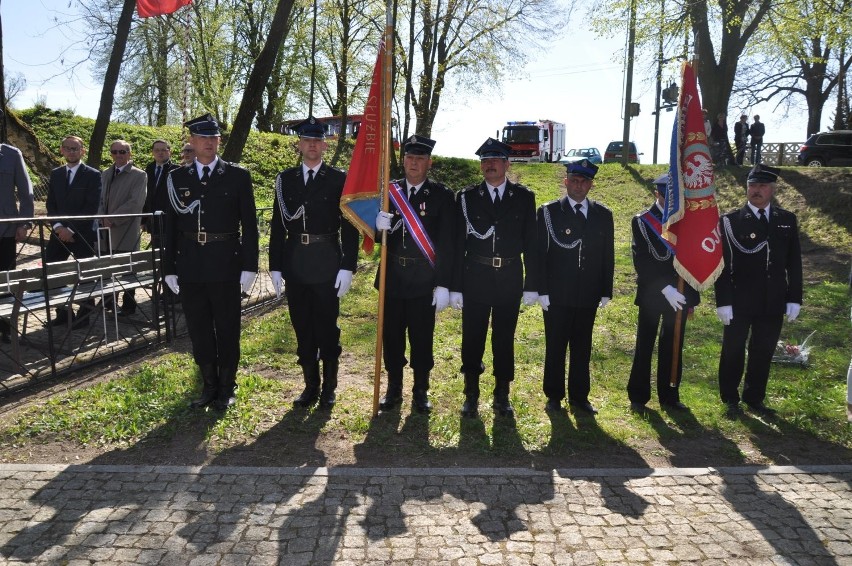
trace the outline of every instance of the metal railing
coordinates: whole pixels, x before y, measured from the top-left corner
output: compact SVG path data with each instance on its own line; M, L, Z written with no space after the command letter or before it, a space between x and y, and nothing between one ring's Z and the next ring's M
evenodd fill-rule
M0 219L0 225L27 222L33 224L26 240L17 244L16 268L0 272L0 332L5 337L0 344L0 396L81 369L109 358L168 343L186 332L182 308L164 293L158 251L151 248L148 234L140 233L140 252L133 252L135 261L150 254L150 269L141 275L125 265L131 260L131 253L102 252L93 245L93 258L51 263L46 263L45 252L53 223L60 218L37 217L29 219ZM268 241L272 208L260 208L256 214L261 237L260 272L249 292L243 296L242 307L245 312L277 301L268 272ZM118 305L120 294L131 289L137 296L137 308L131 316L120 316ZM52 312L56 307L86 309L77 321L59 322ZM153 222L161 222L160 214L113 215L112 218L144 217ZM72 217L78 221L94 221L111 216ZM87 324L78 324L84 317Z

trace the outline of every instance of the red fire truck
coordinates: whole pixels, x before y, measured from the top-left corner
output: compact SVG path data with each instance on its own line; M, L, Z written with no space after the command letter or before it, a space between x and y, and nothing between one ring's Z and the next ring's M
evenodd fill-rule
M511 121L507 123L502 132L502 142L511 146L510 161L515 162L546 162L559 161L565 153L565 124L547 120L537 121Z

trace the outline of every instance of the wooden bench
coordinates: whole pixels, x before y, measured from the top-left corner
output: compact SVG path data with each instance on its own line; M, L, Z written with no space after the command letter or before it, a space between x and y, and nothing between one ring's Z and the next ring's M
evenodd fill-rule
M21 366L19 323L23 314L23 328L25 334L29 315L40 312L45 313L45 321L50 320L49 310L55 308L70 308L75 303L89 302L100 297L102 305L106 297L110 301L114 299L115 294L136 288L151 287L156 295L155 283L159 274L159 254L146 250L118 253L104 256L50 263L46 267L30 267L0 273L0 316L9 322L12 357L17 365ZM71 330L73 322L69 316L66 331Z

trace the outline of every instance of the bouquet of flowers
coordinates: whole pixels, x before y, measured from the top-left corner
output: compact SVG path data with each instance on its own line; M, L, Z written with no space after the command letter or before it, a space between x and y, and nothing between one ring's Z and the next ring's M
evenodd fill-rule
M773 355L772 362L790 365L798 365L805 367L809 367L809 354L811 347L807 344L816 331L815 330L804 339L801 344L797 344L793 341L779 340L777 344L775 354Z

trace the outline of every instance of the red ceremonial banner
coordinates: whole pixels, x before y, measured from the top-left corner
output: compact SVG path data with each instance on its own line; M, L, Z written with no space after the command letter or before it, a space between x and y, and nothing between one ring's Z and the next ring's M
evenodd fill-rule
M176 11L180 8L191 3L191 0L137 0L137 10L139 17L144 18L170 14Z
M684 62L682 69L682 85L673 133L670 166L670 180L666 196L664 237L671 243L675 253L674 266L679 275L696 290L703 290L711 286L718 277L723 267L721 240L719 229L719 212L715 196L714 173L704 126L702 108L693 66Z
M375 236L375 219L381 207L381 196L379 190L379 179L381 165L381 92L383 73L384 41L380 45L364 112L346 179L340 203L342 214L357 228L364 238L362 247L367 254L372 253Z

